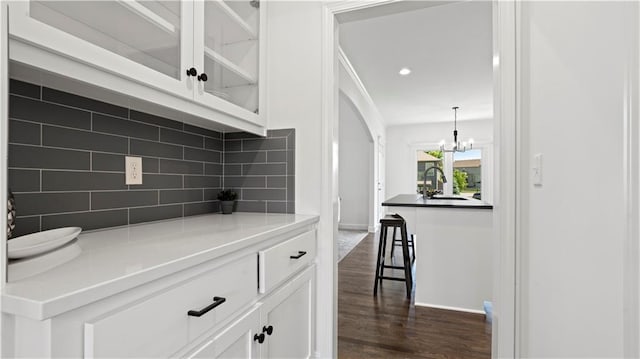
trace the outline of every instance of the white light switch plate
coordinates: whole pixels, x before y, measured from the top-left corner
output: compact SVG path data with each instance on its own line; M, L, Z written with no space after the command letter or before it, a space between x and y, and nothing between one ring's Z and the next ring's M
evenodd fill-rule
M533 184L537 186L541 186L542 184L542 155L543 154L539 153L534 155L533 161L533 165L532 172L533 170L532 179Z
M125 181L126 185L137 185L142 184L142 157L137 157L125 156Z

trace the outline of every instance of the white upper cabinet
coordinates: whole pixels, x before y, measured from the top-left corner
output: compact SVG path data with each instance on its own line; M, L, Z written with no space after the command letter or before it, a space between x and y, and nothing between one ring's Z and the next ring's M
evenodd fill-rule
M254 114L254 121L259 121L260 104L259 95L261 55L265 54L261 47L260 35L264 32L262 25L265 21L260 16L265 12L260 10L261 3L255 0L207 0L194 2L194 53L196 66L202 69L206 81L200 76L197 87L196 100L205 103L219 104L222 99Z
M259 40L264 23L264 14L258 1L243 0L167 1L136 1L132 0L80 1L31 0L12 2L10 10L10 33L13 39L21 43L12 59L89 83L103 75L87 76L87 72L57 71L41 61L31 60L24 49L25 45L59 55L66 61L72 61L166 94L201 105L196 115L223 121L229 117L264 127L266 121L259 115L261 103L259 88L261 80L260 62L265 50ZM134 96L153 103L170 106L162 96L153 96L153 92L139 90ZM132 96L131 89L126 90L121 81L112 81L113 85L106 88ZM218 111L226 116L208 115L202 108ZM105 83L95 83L102 88ZM227 125L235 126L233 121Z

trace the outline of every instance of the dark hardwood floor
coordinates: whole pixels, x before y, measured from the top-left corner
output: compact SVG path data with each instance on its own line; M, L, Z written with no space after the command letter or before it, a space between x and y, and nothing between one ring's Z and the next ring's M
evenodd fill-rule
M481 359L490 358L491 340L491 325L485 322L484 315L413 306L413 300L406 299L405 283L385 280L378 290L378 297L373 297L373 284L378 241L373 234L369 234L358 246L339 263L338 316L338 354L340 359L349 358L449 358ZM394 275L401 276L403 271L394 270ZM397 249L396 256L402 251Z

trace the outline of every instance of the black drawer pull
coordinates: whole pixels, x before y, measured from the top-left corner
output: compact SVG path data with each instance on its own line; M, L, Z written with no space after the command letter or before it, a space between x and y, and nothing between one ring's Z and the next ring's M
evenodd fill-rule
M254 337L254 341L258 341L258 343L262 344L264 342L265 338L265 334L261 333L262 334L255 334Z
M263 333L267 332L265 333L270 336L273 332L273 326L269 325L267 328L267 326L263 326Z
M291 259L298 259L305 255L306 254L308 253L305 251L298 251L298 255L294 256L290 256Z
M208 306L198 311L194 310L190 310L187 314L190 316L200 317L215 308L220 305L226 301L226 298L220 297L215 297L213 298L214 302Z

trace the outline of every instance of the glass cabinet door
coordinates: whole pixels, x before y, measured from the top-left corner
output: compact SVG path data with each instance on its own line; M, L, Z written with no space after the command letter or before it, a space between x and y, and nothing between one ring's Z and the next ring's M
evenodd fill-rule
M206 81L200 81L203 90L207 93L232 103L257 114L259 106L258 96L259 60L260 3L256 0L204 0L203 51L199 55L196 51L196 56L203 56L203 71L206 77Z
M181 65L183 45L191 49L193 44L182 44L183 18L181 1L135 1L131 0L93 1L66 1L44 0L42 1L29 1L29 17L38 21L117 54L172 78L181 80L187 64ZM126 74L132 77L136 74Z

